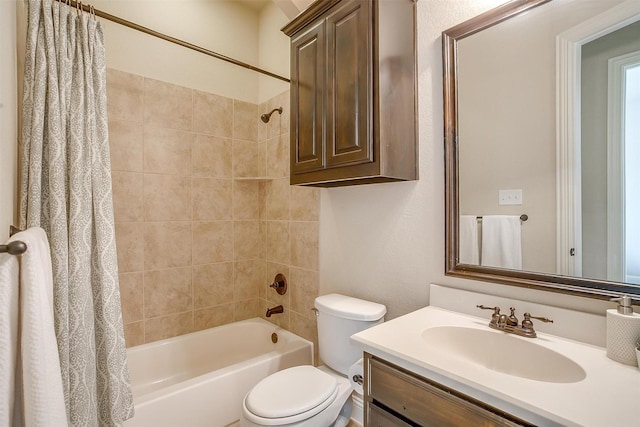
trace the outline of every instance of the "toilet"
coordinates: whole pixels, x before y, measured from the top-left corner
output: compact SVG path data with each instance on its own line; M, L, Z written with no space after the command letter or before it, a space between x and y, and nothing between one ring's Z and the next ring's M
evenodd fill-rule
M316 298L314 305L317 317L319 355L325 365L318 367L307 365L299 366L279 371L267 377L254 386L244 399L240 423L242 427L274 426L345 427L350 420L352 409L352 387L347 375L349 368L362 357L362 350L350 342L350 336L384 321L386 307L380 304L337 294L330 294Z

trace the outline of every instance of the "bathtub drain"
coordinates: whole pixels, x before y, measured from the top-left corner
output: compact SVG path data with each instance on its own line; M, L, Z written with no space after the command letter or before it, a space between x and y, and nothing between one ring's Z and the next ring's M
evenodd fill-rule
M277 332L276 334L275 332L271 334L271 339L274 344L278 342L278 337Z

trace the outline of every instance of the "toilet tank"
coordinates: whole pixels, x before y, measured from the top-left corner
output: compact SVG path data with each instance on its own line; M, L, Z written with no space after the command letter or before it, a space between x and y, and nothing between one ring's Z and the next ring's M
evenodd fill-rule
M350 366L362 357L362 349L351 343L350 336L361 331L383 322L386 309L385 305L337 294L329 294L315 298L314 306L317 310L317 320L319 355L322 362L333 370L346 375Z

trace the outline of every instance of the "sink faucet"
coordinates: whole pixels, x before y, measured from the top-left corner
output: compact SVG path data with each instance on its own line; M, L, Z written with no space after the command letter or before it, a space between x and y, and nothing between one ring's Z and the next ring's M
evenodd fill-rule
M535 319L547 323L553 323L553 320L543 317L539 317L533 316L529 313L524 313L524 317L522 322L519 326L519 322L515 314L516 309L513 307L510 308L510 315L500 314L500 307L489 307L482 305L477 305L476 308L487 310L493 310L490 322L489 323L489 327L506 332L529 338L535 338L537 335L533 327L533 323L530 319Z

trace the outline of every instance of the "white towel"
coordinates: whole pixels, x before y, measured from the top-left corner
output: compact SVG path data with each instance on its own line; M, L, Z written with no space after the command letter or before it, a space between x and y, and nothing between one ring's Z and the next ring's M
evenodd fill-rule
M2 252L0 256L0 426L12 426L13 414L17 345L18 293L19 265L16 257Z
M459 263L477 265L479 264L479 251L478 228L477 216L465 215L461 215L459 221Z
M20 263L20 315L21 319L18 364L21 369L16 376L14 384L9 384L8 396L15 396L16 406L11 424L16 425L16 420L23 416L24 426L68 426L66 412L56 337L55 336L53 314L53 285L49 245L45 232L40 228L31 228L13 236L10 240L22 240L27 246L27 252L23 254ZM0 297L3 304L1 310L9 309L8 305L14 304L17 310L17 295L6 299L4 289ZM7 259L5 253L0 282L5 280L4 266L8 266L10 274L14 274L15 262ZM3 379L5 369L16 370L16 357L13 362L1 368ZM11 285L17 289L17 280ZM6 357L3 348L2 361ZM18 341L14 341L12 347L16 346ZM9 329L13 330L16 326L11 325ZM7 402L2 402L4 404L14 406ZM13 275L10 280L16 280Z
M486 266L513 269L522 269L521 229L520 216L494 215L483 216L482 225L482 247L481 251L482 255L481 265Z

